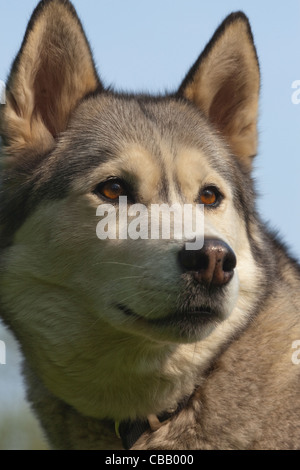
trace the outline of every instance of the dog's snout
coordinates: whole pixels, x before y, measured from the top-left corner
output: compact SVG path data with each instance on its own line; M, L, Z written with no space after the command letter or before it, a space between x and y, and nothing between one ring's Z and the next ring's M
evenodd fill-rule
M222 286L228 283L233 276L234 269L236 265L236 257L232 249L223 241L216 239L206 239L203 246L200 250L186 250L185 247L179 252L178 257L181 268L185 272L190 271L193 275L196 281L202 284L216 286Z

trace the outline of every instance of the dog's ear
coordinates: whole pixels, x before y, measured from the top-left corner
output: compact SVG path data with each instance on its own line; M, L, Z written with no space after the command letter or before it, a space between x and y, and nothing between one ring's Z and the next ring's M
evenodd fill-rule
M21 49L12 67L10 76L7 83L6 104L1 106L0 123L0 129L3 140L5 151L9 161L14 161L17 155L24 156L29 155L33 156L43 154L52 148L58 135L66 129L71 113L82 98L89 93L94 91L101 86L95 69L91 52L80 22L72 5L68 0L44 0L39 3L33 14L28 26Z
M183 96L200 108L221 133L230 145L233 152L247 167L251 167L252 158L257 152L257 121L260 81L259 66L250 26L247 18L241 11L228 16L218 29L212 39L187 75L179 89L179 96Z

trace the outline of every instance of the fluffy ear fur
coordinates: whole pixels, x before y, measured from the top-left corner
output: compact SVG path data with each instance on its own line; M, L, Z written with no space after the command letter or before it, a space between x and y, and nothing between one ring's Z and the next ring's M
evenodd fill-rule
M223 135L230 145L233 152L247 167L251 166L252 158L257 152L257 120L260 79L258 61L251 31L247 17L239 11L228 16L218 29L202 54L188 73L179 90L179 96L183 96L199 107Z
M40 2L33 14L27 29L21 49L13 65L7 86L6 105L2 106L0 117L0 128L5 148L5 152L9 159L14 161L17 155L24 156L30 154L31 156L43 154L51 149L57 136L66 129L71 113L80 100L87 94L100 86L94 65L91 52L80 22L72 5L68 0L45 0Z

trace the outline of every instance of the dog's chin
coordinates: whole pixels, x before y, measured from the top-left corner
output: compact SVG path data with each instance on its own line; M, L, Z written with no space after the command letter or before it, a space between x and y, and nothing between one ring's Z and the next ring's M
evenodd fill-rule
M133 333L140 334L149 338L152 340L160 342L189 343L198 341L207 337L227 316L224 312L219 311L206 306L195 307L188 310L179 310L160 318L153 319L144 317L122 304L117 304L116 307L128 320L128 322L122 322L122 328Z

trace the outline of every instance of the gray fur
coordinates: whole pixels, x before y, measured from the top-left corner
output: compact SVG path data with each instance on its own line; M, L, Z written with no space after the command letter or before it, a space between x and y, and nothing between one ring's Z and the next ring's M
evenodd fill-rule
M248 20L242 13L231 14L222 24L175 94L162 96L128 95L105 91L96 74L89 48L80 23L70 2L61 0L44 0L38 6L29 24L21 50L12 68L7 95L7 104L0 109L0 127L3 144L1 156L0 222L1 232L0 296L1 316L14 333L22 349L28 398L45 431L51 447L59 449L122 449L114 430L114 421L141 418L175 410L179 401L188 394L190 398L184 409L160 426L143 434L132 449L300 449L300 367L292 362L293 342L300 339L300 269L285 248L267 229L257 215L251 167L256 148L256 130L259 72L256 53ZM235 251L238 263L232 281L220 290L199 285L190 271L183 273L177 261L182 242L98 241L95 234L97 205L105 202L95 189L110 177L122 179L129 185L136 201L148 206L152 203L198 203L201 188L213 184L221 186L224 201L217 207L206 207L205 238L220 237ZM221 312L219 321L176 321L179 314L204 305ZM44 87L44 66L53 64L48 89ZM53 44L40 56L37 44ZM85 64L85 73L82 77L81 63ZM30 92L36 106L31 108ZM75 43L77 56L72 63Z

